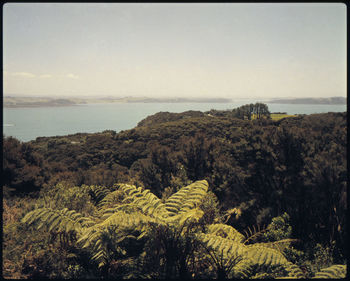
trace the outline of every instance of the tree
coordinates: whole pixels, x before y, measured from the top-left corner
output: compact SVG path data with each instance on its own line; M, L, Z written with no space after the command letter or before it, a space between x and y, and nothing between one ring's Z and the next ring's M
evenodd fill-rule
M14 188L14 193L26 193L40 190L41 187L45 180L46 172L46 164L42 156L38 153L34 151L32 145L27 143L23 143L12 137L3 138L3 170L2 174L3 184L11 188Z
M258 119L265 118L269 119L270 117L270 113L266 104L262 103L257 103L253 104L248 104L244 105L232 110L233 116L240 119L245 119L252 120L253 118Z

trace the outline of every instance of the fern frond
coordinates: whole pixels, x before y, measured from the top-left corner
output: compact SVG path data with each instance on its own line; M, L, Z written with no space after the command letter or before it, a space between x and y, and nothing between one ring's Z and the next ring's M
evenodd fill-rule
M221 237L214 234L201 234L200 233L199 238L202 243L204 243L205 247L213 250L218 253L223 254L225 259L241 256L245 256L246 248L247 247L243 244L230 239Z
M236 278L245 279L250 277L251 275L253 264L250 259L241 259L233 268L232 277Z
M251 259L247 256L247 248L244 244L237 241L212 234L200 234L198 237L203 244L205 248L216 265L225 270L229 274L230 278L247 278L250 274L252 267L253 263Z
M225 224L212 224L208 226L207 234L208 233L223 237L223 238L227 238L237 242L242 243L243 242L245 237L233 227Z
M47 208L38 208L32 211L31 211L24 216L21 221L23 223L25 223L29 225L34 224L46 213Z
M206 180L197 181L187 186L183 187L178 191L167 199L165 203L165 207L170 214L170 216L174 216L182 212L185 212L196 207L198 205L199 205L202 199L207 193L208 188L208 184Z
M149 216L147 216L140 212L135 212L131 214L128 214L122 211L110 215L107 219L106 219L102 222L96 225L96 227L108 227L114 225L114 226L118 226L120 228L132 228L136 229L148 224L148 223L153 222L161 223L161 220L158 220Z
M257 246L259 246L258 245L269 248L274 249L282 253L286 248L287 248L293 243L298 241L298 239L287 238L289 239L285 239L272 242L258 243L253 244Z
M61 231L68 232L73 231L80 232L84 228L91 226L95 223L91 218L85 217L81 214L73 210L65 208L61 210L56 210L49 208L41 208L32 211L26 214L22 221L24 223L30 225L40 223L37 227L39 229L43 227L47 227L49 231Z
M305 278L305 274L304 273L301 269L301 268L294 264L290 262L288 262L285 266L286 271L288 272L288 276L285 278L299 278L297 279Z
M110 261L110 253L122 252L124 251L118 245L126 239L140 239L146 235L149 228L149 224L153 222L160 223L157 219L147 216L140 212L126 213L121 210L110 215L103 221L85 229L83 235L79 238L77 242L82 245L83 248L90 248L93 254L92 259L96 261L99 265L100 268Z
M106 192L103 197L104 198L100 199L97 205L99 211L100 211L107 207L110 207L116 204L119 200L121 196L121 190L118 189L110 192ZM104 192L106 191L104 190L103 190Z
M248 229L243 231L245 235L246 239L245 239L244 243L247 244L254 240L255 239L259 238L262 234L268 230L265 226L261 227L260 228L260 224L259 226L258 224L256 228L254 224L251 229L249 226Z
M235 217L235 219L237 219L241 216L242 212L241 209L237 208L234 208L230 209L226 211L224 216L225 220L224 222L227 223L230 218L234 215Z
M130 185L125 184L120 187L122 191L127 195L123 202L124 204L127 203L132 204L136 206L146 215L154 217L160 217L158 216L166 217L169 215L167 210L166 210L165 206L158 197L149 191L148 189L144 190L140 187L136 189L136 186Z
M263 246L262 243L257 244L247 245L247 253L246 251L247 257L248 257L252 259L256 264L262 266L262 265L266 266L283 265L287 265L288 261L283 254L276 250L275 249Z
M110 228L97 228L93 227L87 231L78 241L78 243L82 243L84 248L90 248L92 256L91 259L98 263L99 268L107 264L110 260L111 253L113 254L117 252L122 252L113 242L115 236L114 229Z
M139 212L139 208L131 203L127 203L129 204L117 204L114 206L110 208L103 209L100 211L104 212L102 214L102 219L105 219L114 214L118 212L122 211L128 214L130 214L134 212Z
M314 279L326 279L345 278L346 276L347 266L345 265L333 265L329 267L322 269L318 272L317 272L313 278Z
M89 194L95 205L99 204L102 199L108 194L115 189L115 187L111 187L92 185L82 185L79 189L84 192Z
M95 245L100 234L109 229L114 229L119 232L130 230L139 231L144 232L148 224L155 220L140 213L127 214L127 213L120 211L111 215L105 220L86 229L85 230L82 236L78 239L78 243L82 243L84 248L88 247L92 245Z
M238 235L241 239L233 240L228 238L224 238L220 235L215 235L220 233L219 231L220 227L225 230L225 227L212 225L214 226L211 226L213 233L209 234L203 234L199 235L199 239L204 243L206 247L213 250L218 255L222 255L223 258L227 260L238 257L242 257L242 262L235 265L233 269L236 273L235 276L240 276L245 279L250 273L251 266L255 265L262 266L271 266L282 265L289 274L290 277L304 278L304 275L301 269L287 260L281 252L273 248L270 244L266 245L263 243L249 245L245 245L239 241L243 238ZM282 244L288 242L283 240Z
M196 228L194 226L199 224L202 217L203 217L204 213L203 211L198 208L195 208L190 210L186 212L183 212L179 214L174 216L170 216L164 219L158 220L158 225L161 221L161 223L165 223L168 227L172 227L176 229L182 235L186 233L190 230L191 231Z

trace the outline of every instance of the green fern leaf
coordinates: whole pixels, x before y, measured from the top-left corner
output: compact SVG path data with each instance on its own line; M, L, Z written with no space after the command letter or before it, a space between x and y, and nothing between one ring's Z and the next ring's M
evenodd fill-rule
M40 209L34 210L27 214L22 220L22 222L30 225L40 222L37 227L39 229L43 227L47 227L49 231L62 231L66 232L75 231L80 232L81 229L95 223L89 218L84 217L79 213L73 210L69 210L66 208L57 211L50 208L42 208Z
M234 228L231 226L223 224L212 224L210 225L209 225L207 233L209 233L226 238L230 239L234 241L242 243L244 241L245 237Z
M329 267L322 269L318 272L317 272L313 278L318 279L326 279L345 278L346 276L346 272L347 268L346 265L333 265Z
M276 265L285 265L289 262L288 261L284 256L283 254L276 250L271 248L266 247L262 246L260 243L256 245L255 244L249 245L247 246L248 250L247 252L247 256L253 260L256 264L261 265L265 265L269 266Z
M206 180L197 181L187 186L183 187L178 191L167 199L165 203L165 207L169 212L171 216L184 212L188 211L190 209L194 208L199 205L202 199L207 193L208 188L208 184Z
M145 214L153 217L162 216L168 216L168 213L160 199L148 190L142 191L141 187L137 188L131 185L123 185L119 188L128 196L122 202L132 204L137 207Z
M296 278L300 279L301 278L305 278L305 275L303 271L296 265L290 262L288 262L285 267L285 268L288 273L288 277L286 278Z
M265 247L277 250L277 251L281 252L281 253L293 243L298 241L297 239L293 239L289 238L290 239L285 239L272 242L260 243L256 243L253 245L257 246L259 245Z

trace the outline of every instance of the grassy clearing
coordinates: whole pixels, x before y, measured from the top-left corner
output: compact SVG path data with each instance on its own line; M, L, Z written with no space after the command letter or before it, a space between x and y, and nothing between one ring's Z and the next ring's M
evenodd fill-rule
M296 117L297 115L280 114L273 113L271 113L271 116L270 114L272 120L279 120L283 118L292 117Z
M279 114L281 113L271 113L270 115L271 119L275 121L279 120L283 118L291 117L295 117L298 115ZM253 120L257 119L257 115L256 114L252 114L252 116L251 120Z

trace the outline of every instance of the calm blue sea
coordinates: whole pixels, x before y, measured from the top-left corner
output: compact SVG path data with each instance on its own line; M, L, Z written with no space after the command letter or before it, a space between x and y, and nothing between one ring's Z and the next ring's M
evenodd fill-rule
M90 133L101 132L105 130L114 130L117 132L135 127L139 121L148 116L161 111L176 112L181 112L189 110L195 110L206 111L212 109L222 110L235 108L244 104L257 101L249 100L241 100L235 103L129 103L93 104L62 107L15 108L3 108L3 134L6 136L12 136L22 141L30 141L42 136L58 136L79 133ZM289 114L306 114L332 112L342 112L346 111L346 105L304 105L282 104L271 104L267 103L271 112L286 112Z

